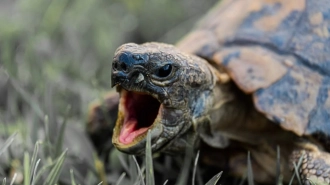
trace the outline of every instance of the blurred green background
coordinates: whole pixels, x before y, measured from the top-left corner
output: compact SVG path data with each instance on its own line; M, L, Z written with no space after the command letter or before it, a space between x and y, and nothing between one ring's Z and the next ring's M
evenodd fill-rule
M59 177L61 184L73 184L72 177L80 184L95 184L106 179L114 179L115 183L126 166L122 164L128 156L120 156L121 164L112 164L107 175L102 172L102 162L95 160L95 152L84 132L87 112L89 103L100 97L106 92L110 90L110 73L112 59L115 49L123 43L130 42L142 43L148 41L159 41L174 44L191 29L198 19L204 14L215 4L217 0L77 0L0 0L0 140L0 180L7 177L7 185L14 178L16 184L44 184L56 182ZM131 165L135 166L133 161L129 157L126 168ZM133 171L127 175L132 179L133 175ZM8 136L15 134L12 141ZM159 169L166 169L160 165ZM172 170L171 166L165 168Z

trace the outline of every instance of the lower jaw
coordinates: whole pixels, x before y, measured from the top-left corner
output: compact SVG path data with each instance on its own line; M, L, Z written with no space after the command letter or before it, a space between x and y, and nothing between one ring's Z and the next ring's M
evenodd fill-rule
M146 141L148 131L145 132L136 137L132 142L128 144L124 144L120 142L119 138L120 132L122 125L122 120L119 118L122 116L118 116L118 119L113 133L112 142L115 147L122 152L130 154L134 154L136 155L143 154L145 153ZM156 142L159 137L160 137L163 131L163 128L161 124L154 123L154 124L150 126L148 130L150 130L151 137L152 143Z

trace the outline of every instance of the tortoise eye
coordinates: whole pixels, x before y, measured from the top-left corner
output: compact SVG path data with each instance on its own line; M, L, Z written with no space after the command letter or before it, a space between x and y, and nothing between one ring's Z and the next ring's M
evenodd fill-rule
M170 75L172 71L172 66L171 64L167 64L163 66L156 70L155 75L161 78L162 78L166 77Z

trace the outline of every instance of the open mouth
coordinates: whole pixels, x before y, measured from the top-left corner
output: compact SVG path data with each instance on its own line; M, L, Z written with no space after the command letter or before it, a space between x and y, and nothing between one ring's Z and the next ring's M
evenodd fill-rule
M134 145L135 142L140 140L144 138L148 130L153 127L155 123L161 109L161 103L156 99L150 95L144 93L128 91L123 89L120 90L121 95L118 119L116 125L116 132L115 134L120 145Z

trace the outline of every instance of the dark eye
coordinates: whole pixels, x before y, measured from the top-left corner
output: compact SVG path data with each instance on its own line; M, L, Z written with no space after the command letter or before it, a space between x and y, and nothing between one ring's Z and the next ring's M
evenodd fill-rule
M172 70L172 66L171 64L167 64L163 66L157 70L155 75L157 75L157 76L162 78L166 77L170 75Z

